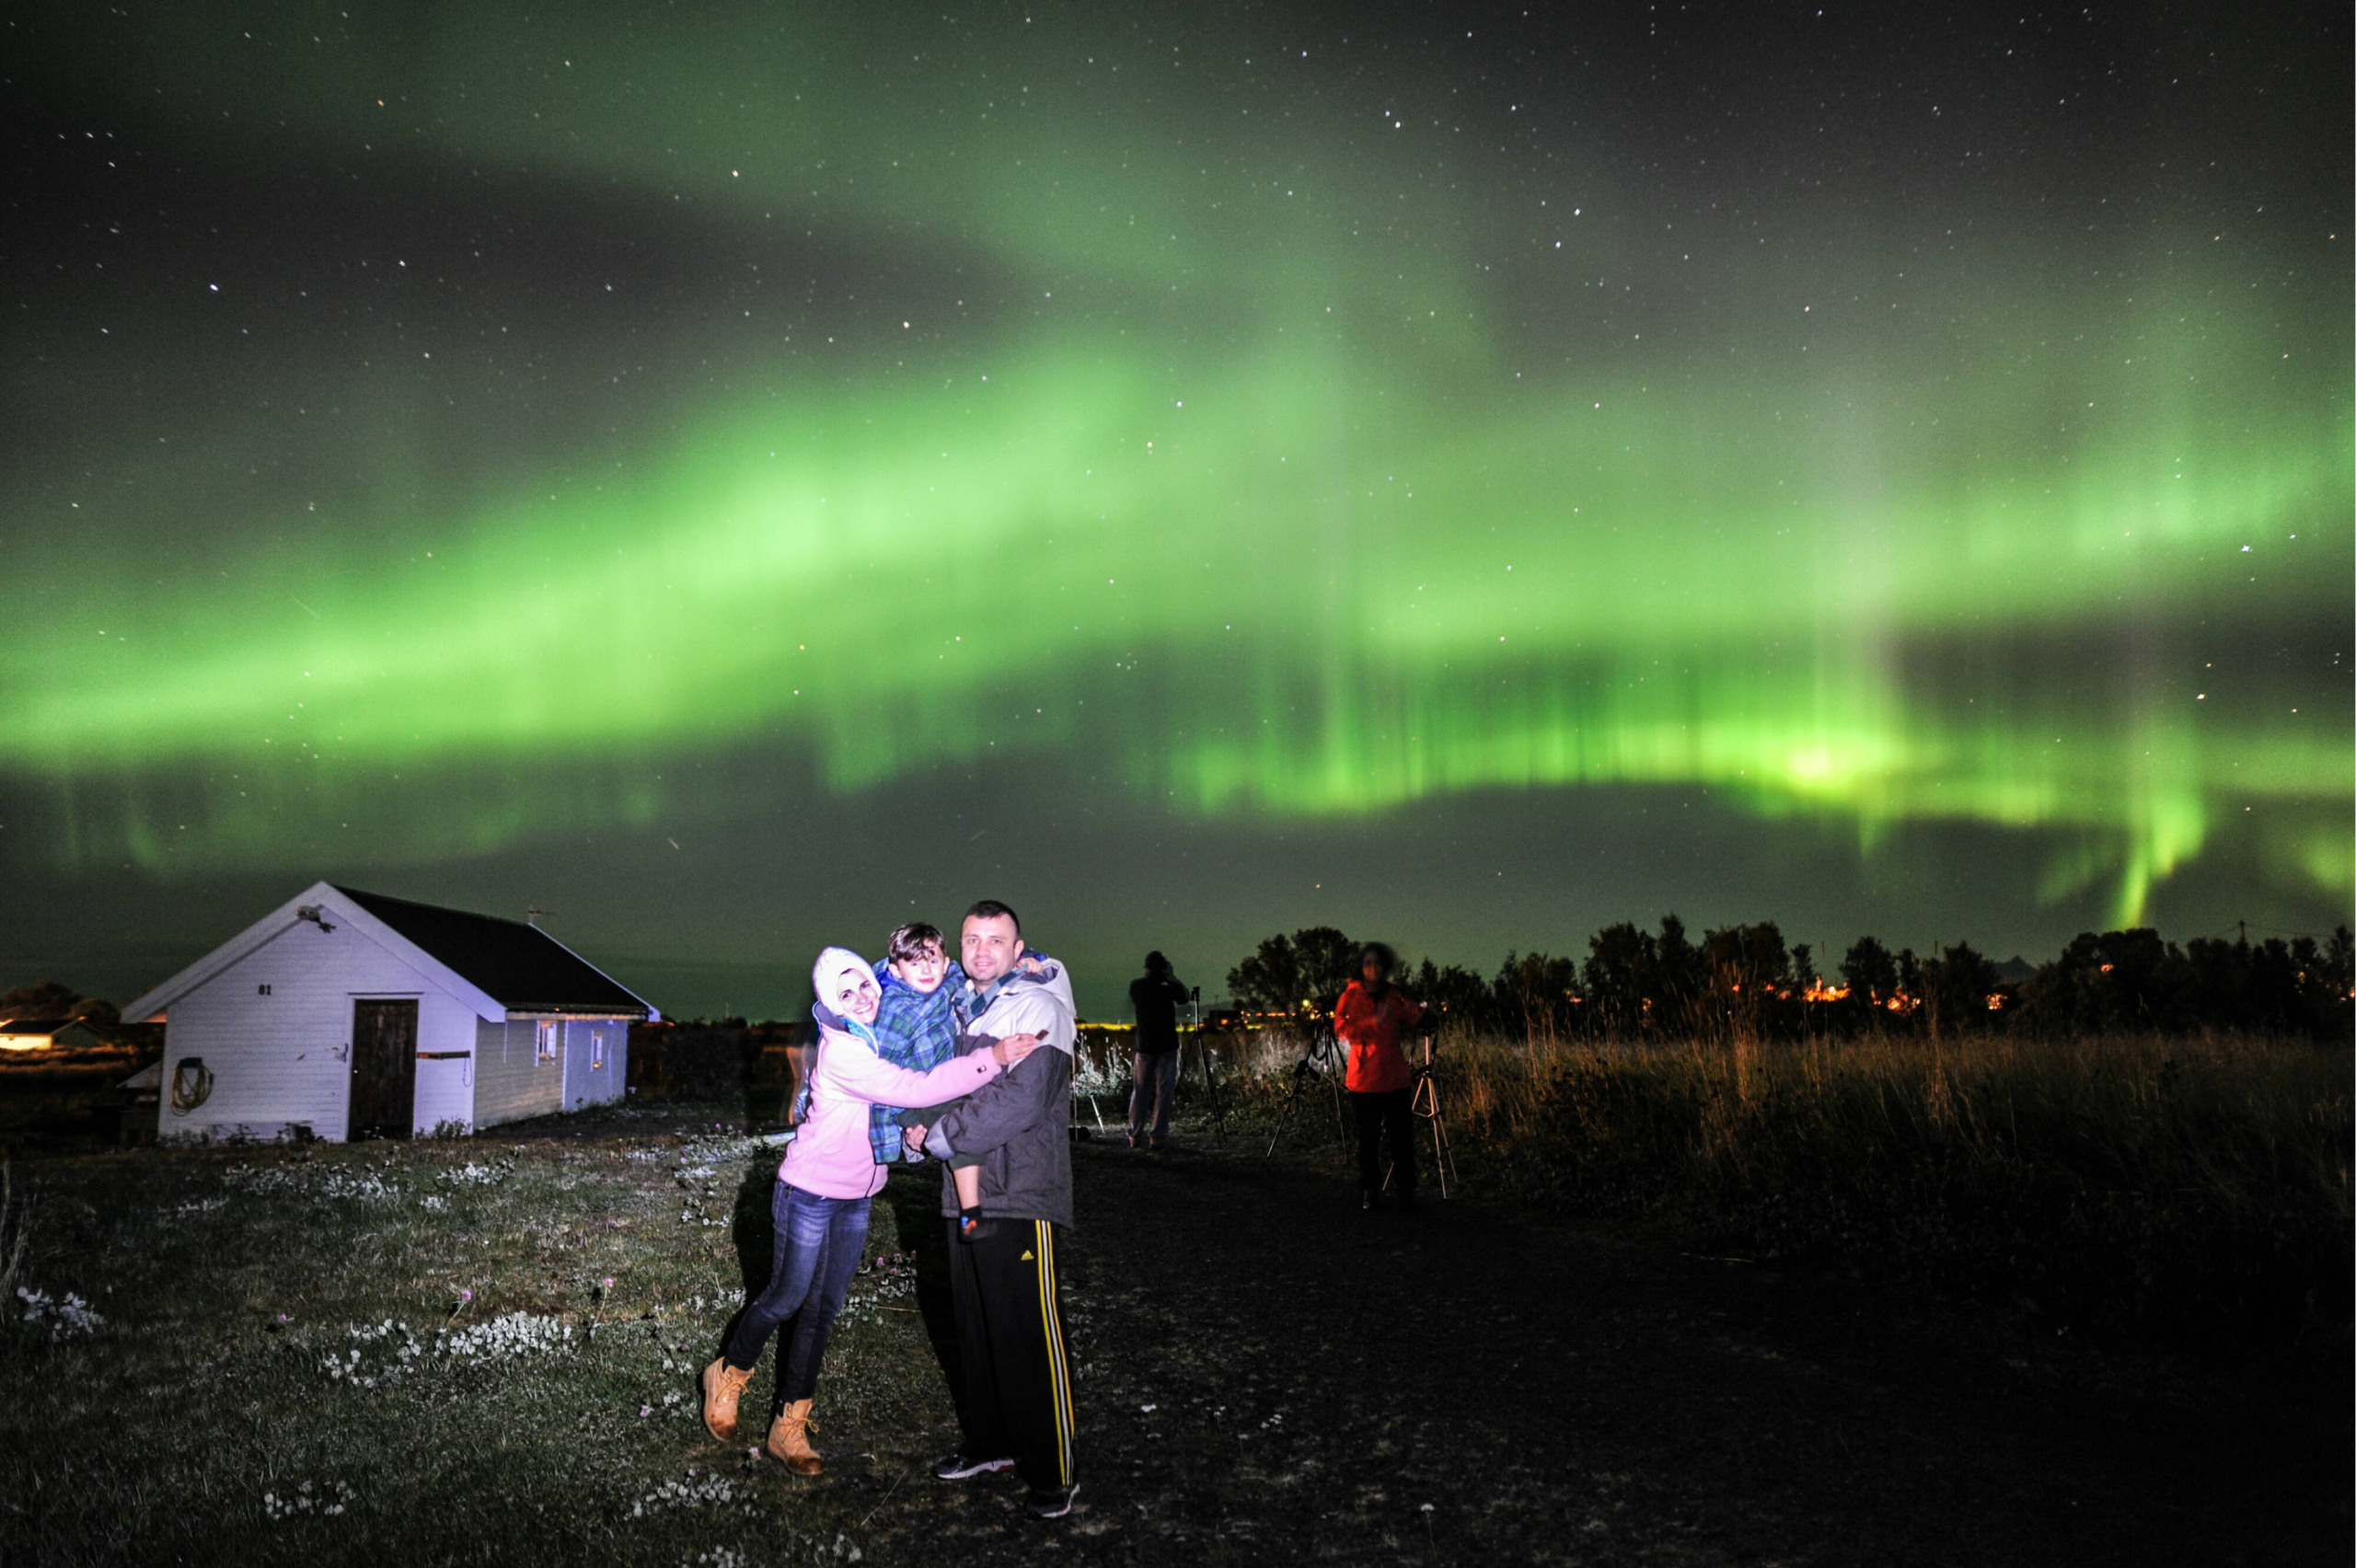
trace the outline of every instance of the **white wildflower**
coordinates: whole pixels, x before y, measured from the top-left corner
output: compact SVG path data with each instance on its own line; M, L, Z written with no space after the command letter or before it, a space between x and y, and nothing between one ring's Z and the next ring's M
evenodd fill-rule
M676 1164L681 1167L714 1167L727 1162L747 1159L762 1147L758 1141L748 1136L722 1135L704 1136L690 1140L681 1146L676 1153ZM712 1174L712 1170L707 1170L702 1174Z
M370 1391L408 1373L423 1353L423 1345L410 1325L387 1318L376 1323L347 1326L347 1345L326 1352L320 1368L329 1379Z
M231 1167L222 1175L225 1184L251 1195L281 1193L328 1198L383 1201L398 1197L398 1184L386 1180L378 1171L365 1170L355 1173L333 1165L291 1162L257 1168L240 1163ZM391 1169L389 1159L379 1169Z
M371 1201L382 1201L397 1198L399 1189L373 1172L353 1177L332 1170L317 1185L318 1195L333 1199L360 1199Z
M700 1474L691 1466L684 1478L664 1482L635 1501L629 1516L642 1517L669 1509L693 1509L733 1504L743 1495L738 1487L726 1477L711 1474Z
M486 1364L530 1355L554 1354L572 1349L573 1326L518 1310L471 1327L436 1333L436 1353L454 1363Z
M89 1336L105 1324L106 1319L75 1293L68 1292L62 1302L54 1299L46 1291L18 1286L15 1294L23 1304L23 1320L29 1325L48 1324L52 1341L59 1342Z
M262 1504L266 1516L273 1520L282 1520L300 1515L340 1516L356 1500L357 1493L346 1483L338 1482L329 1486L317 1486L306 1479L292 1492L283 1495L273 1492L264 1492Z

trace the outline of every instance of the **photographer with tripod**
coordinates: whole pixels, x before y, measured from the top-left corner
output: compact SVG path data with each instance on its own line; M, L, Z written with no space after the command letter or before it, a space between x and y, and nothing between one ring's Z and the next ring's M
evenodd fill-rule
M1380 1207L1383 1179L1380 1145L1386 1136L1398 1182L1400 1207L1414 1209L1416 1178L1412 1098L1415 1077L1401 1047L1401 1037L1419 1021L1424 1009L1397 990L1389 978L1397 960L1386 944L1372 943L1362 951L1360 979L1350 982L1334 1007L1334 1030L1346 1055L1345 1079L1357 1135L1362 1209Z
M1129 1147L1159 1151L1167 1147L1179 1062L1178 1009L1191 1002L1191 993L1176 977L1172 965L1160 951L1146 954L1144 974L1130 983L1129 995L1136 1020L1133 1084L1128 1111L1127 1138Z

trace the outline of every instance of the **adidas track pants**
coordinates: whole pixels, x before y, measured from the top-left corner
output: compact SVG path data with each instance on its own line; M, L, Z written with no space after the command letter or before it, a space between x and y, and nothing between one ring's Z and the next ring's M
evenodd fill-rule
M994 1233L968 1244L956 1239L956 1221L948 1222L952 1287L962 1369L960 1409L964 1452L977 1457L1012 1456L1025 1482L1034 1487L1069 1486L1076 1481L1073 1412L1056 1262L1057 1227L1044 1220L998 1219Z

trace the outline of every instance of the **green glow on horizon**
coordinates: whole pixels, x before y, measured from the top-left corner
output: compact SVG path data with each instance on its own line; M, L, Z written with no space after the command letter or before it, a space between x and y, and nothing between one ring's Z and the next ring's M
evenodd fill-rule
M430 104L413 141L442 156L488 145L573 179L685 192L710 211L953 233L1017 276L1083 274L1098 296L1139 307L872 361L849 378L780 363L777 394L679 409L674 427L485 494L408 551L357 542L327 515L281 541L228 518L216 581L164 582L93 551L41 616L131 628L110 638L17 640L0 651L0 767L81 798L73 855L123 852L150 864L302 856L327 823L369 812L379 854L478 852L572 822L653 821L675 797L661 761L787 745L839 791L870 790L942 760L1053 753L1094 757L1132 800L1205 815L1352 816L1479 789L1702 784L1760 814L1812 813L1851 822L1867 841L1899 823L1955 819L2056 834L2050 894L2108 880L2122 922L2246 803L2288 806L2276 873L2345 896L2352 885L2350 715L2210 708L2188 667L2135 659L2065 694L2005 651L2057 640L2117 651L2148 623L2345 619L2356 477L2346 386L2320 404L2272 383L2273 328L2214 304L2189 277L2050 353L2028 320L1943 360L1875 325L1826 329L1815 373L1558 365L1513 380L1511 338L1449 245L1357 244L1355 224L1406 167L1344 158L1338 123L1300 127L1303 202L1239 175L1195 189L1185 156L1123 128L1117 83L990 124L1003 81L961 82L956 132L874 134L875 105L845 97L822 61L718 46L719 23L583 62L579 112L525 121L524 54L497 47L514 18L498 12L375 73L324 68L293 79L194 47L162 70L244 72L323 134L356 141L398 86ZM1987 663L1968 694L1922 677L1909 657L1942 648ZM1176 111L1245 163L1276 154L1184 98ZM206 780L166 813L142 782L194 766ZM679 106L743 94L763 107L730 126ZM1978 282L1962 267L1928 285L1964 317ZM1183 288L1209 326L1143 310ZM1011 172L1055 150L1055 178ZM1581 265L1621 264L1600 237Z

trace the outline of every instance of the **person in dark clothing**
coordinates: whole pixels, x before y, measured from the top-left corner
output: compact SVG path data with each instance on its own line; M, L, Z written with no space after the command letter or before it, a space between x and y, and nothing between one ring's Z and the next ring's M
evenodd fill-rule
M942 1114L929 1127L909 1129L925 1151L947 1162L964 1153L982 1157L980 1200L991 1221L970 1244L951 1247L951 1284L962 1370L958 1404L960 1444L933 1471L942 1481L960 1481L1012 1468L1028 1486L1027 1508L1039 1518L1068 1515L1078 1485L1069 1364L1062 1320L1057 1248L1074 1217L1068 1117L1077 1031L1069 978L1052 959L1034 975L1019 967L1025 951L1017 917L1005 904L984 900L968 912L961 930L961 963L966 978L953 997L963 1050L1010 1035L1034 1034L1048 1046ZM944 1171L942 1214L956 1236L961 1209L953 1184Z
M1333 1017L1335 1034L1345 1053L1345 1085L1350 1096L1357 1134L1362 1208L1378 1207L1383 1184L1379 1139L1388 1138L1402 1207L1414 1207L1416 1177L1412 1110L1414 1075L1401 1048L1401 1036L1420 1020L1423 1009L1392 986L1388 976L1395 962L1388 948L1374 943L1362 953L1362 978L1352 982L1342 994Z
M1130 1098L1127 1130L1129 1146L1135 1149L1142 1140L1149 1148L1159 1149L1167 1143L1179 1061L1178 1009L1191 1001L1191 993L1175 975L1168 960L1159 951L1146 954L1144 974L1130 983L1129 995L1136 1020L1132 1094Z

